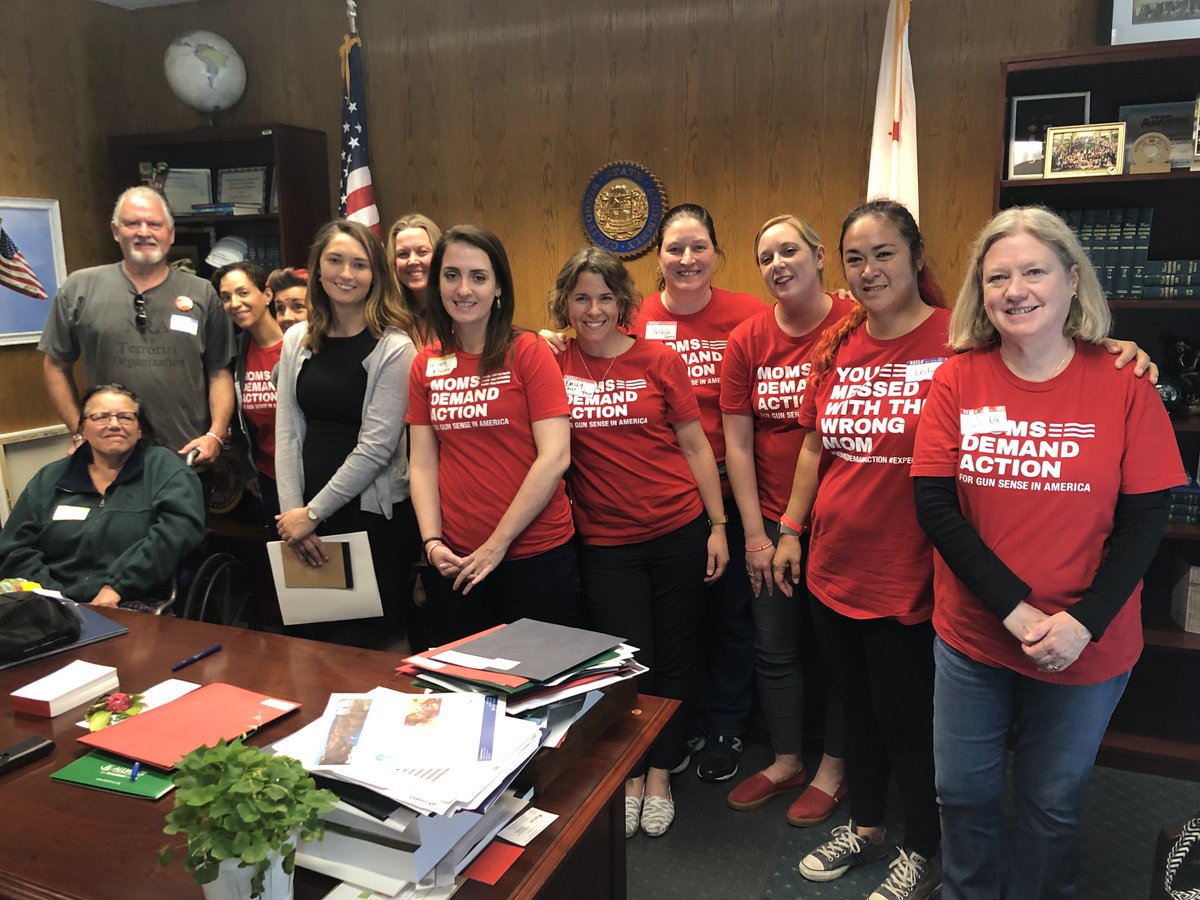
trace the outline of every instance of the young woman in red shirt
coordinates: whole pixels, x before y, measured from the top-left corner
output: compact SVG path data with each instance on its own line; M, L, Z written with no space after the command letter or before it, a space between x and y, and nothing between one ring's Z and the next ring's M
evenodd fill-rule
M771 567L782 514L788 498L803 433L796 420L811 369L810 354L822 334L852 310L850 301L821 290L825 251L812 225L795 216L782 214L767 221L755 236L755 254L766 288L777 302L735 328L730 336L721 373L721 401L728 473L745 532L745 564L754 595L756 665L760 700L764 709L775 755L772 765L736 786L727 799L734 809L757 808L776 795L802 787L808 779L801 756L804 687L800 643L802 610L795 600L775 590ZM804 827L824 821L845 796L841 696L832 679L827 697L824 754L813 782L787 810L788 822Z
M582 609L571 512L562 479L570 460L569 410L562 376L549 348L534 334L512 328L515 303L509 259L497 235L476 225L459 225L444 233L431 257L429 281L436 286L438 302L428 304L429 342L417 355L412 367L407 420L410 424L412 496L429 566L423 572L434 642L443 643L522 616L571 625L579 623Z
M595 628L622 635L638 649L637 659L651 669L638 682L643 692L692 702L704 587L721 577L729 558L722 493L715 460L700 423L700 410L680 355L660 343L632 337L620 330L638 310L632 280L619 258L594 246L576 253L562 266L550 297L549 316L554 327L572 326L576 335L558 356L571 409L571 467L568 480L580 540L580 570L586 605ZM641 829L651 836L663 835L674 819L669 773L687 757L685 711L677 711L626 784L626 837Z

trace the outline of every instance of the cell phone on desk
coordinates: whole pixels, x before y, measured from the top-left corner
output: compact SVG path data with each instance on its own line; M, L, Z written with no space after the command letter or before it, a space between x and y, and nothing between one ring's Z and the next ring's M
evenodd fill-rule
M37 760L49 754L54 748L54 742L50 739L38 736L34 736L13 745L0 751L0 775L3 775L26 764Z

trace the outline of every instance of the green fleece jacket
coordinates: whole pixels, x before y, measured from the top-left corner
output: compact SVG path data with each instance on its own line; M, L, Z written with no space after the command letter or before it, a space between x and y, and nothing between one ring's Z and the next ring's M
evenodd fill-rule
M95 489L87 472L92 450L85 444L73 456L45 465L25 487L0 535L0 577L19 577L35 581L78 602L90 602L101 588L109 584L125 601L156 597L186 556L200 546L206 530L202 490L198 478L176 454L164 448L138 446L104 496Z

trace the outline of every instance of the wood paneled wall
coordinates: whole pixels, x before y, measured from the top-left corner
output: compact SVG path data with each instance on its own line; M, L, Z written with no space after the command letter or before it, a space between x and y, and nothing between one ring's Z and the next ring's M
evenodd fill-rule
M365 45L373 174L385 226L404 211L423 210L443 225L476 220L501 234L513 260L522 324L540 325L542 298L562 260L585 241L580 222L580 198L590 174L611 160L632 158L650 167L663 182L670 202L697 201L712 210L726 257L718 284L764 295L750 243L763 219L790 210L810 218L833 249L843 215L862 198L887 0L504 0L359 0L359 22ZM0 39L21 49L37 77L28 80L25 66L0 65L3 133L36 119L40 139L5 148L0 188L15 193L36 174L42 194L61 197L71 267L104 261L106 233L90 237L111 201L102 159L104 134L195 127L200 117L172 96L161 74L162 53L171 37L201 27L229 37L247 61L249 76L245 99L223 119L230 125L282 120L328 132L333 160L340 117L337 51L346 24L342 4L331 0L214 0L128 13L81 0L17 0L23 11ZM1021 52L1092 44L1100 24L1092 0L989 2L985 0L914 0L910 41L916 79L923 227L931 258L949 293L957 287L969 239L991 212L999 58ZM630 265L643 291L654 286L654 261L646 256ZM828 282L842 284L839 265L833 264Z

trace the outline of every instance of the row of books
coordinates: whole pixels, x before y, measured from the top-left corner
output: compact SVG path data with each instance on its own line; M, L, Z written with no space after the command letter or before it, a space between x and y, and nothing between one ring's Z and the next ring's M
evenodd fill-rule
M1062 211L1062 217L1076 235L1092 262L1102 287L1110 298L1133 299L1157 294L1152 290L1147 292L1145 280L1154 209L1150 207L1130 208L1100 208Z
M1103 208L1062 211L1062 217L1076 234L1092 262L1101 285L1109 297L1116 299L1180 299L1200 297L1200 260L1153 260L1148 257L1154 210L1150 207L1130 208Z
M249 236L245 238L247 245L247 252L246 259L257 264L267 273L283 267L281 250L279 238L271 236L259 237Z

